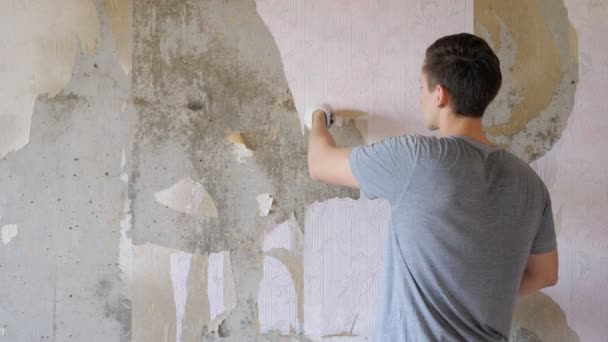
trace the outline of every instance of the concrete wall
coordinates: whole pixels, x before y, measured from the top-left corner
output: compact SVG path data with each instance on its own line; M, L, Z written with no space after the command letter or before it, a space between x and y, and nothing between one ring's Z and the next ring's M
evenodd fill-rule
M371 119L345 123L334 131L340 144L355 145L398 133L422 132L418 111L416 80L424 47L443 34L471 30L489 39L499 53L509 77L486 122L490 136L530 162L544 178L552 194L558 233L561 281L557 286L518 303L513 340L594 341L606 339L608 310L606 260L608 184L604 175L608 169L605 150L608 103L601 94L608 85L608 46L604 42L608 1L537 1L507 5L486 1L389 1L376 4L341 1L207 1L47 0L43 1L5 1L0 4L0 198L0 341L185 341L318 340L363 340L372 328L377 283L373 282L382 262L382 226L387 214L384 203L359 200L356 192L311 182L306 169L306 142L297 113L309 101L327 100L342 109L366 111ZM322 324L312 319L317 313L329 318ZM318 294L325 289L337 290L338 295ZM335 220L346 215L353 220Z

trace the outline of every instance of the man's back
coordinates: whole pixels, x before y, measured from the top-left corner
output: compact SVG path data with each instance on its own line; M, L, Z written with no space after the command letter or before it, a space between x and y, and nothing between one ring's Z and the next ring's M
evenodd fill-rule
M375 341L464 340L469 341L504 340L508 338L513 310L521 279L529 254L552 251L556 246L549 195L543 183L528 165L505 150L480 143L464 136L441 138L417 136L401 136L387 139L379 143L355 148L350 155L350 167L364 194L371 198L382 197L390 200L392 211L387 243L384 272Z

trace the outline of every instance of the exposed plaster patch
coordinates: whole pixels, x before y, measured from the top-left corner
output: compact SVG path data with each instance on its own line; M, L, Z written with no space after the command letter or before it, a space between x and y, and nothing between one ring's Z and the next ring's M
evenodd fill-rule
M88 55L92 55L96 50L100 39L100 25L96 8L90 0L58 0L32 2L0 1L0 31L10 33L3 36L3 40L0 46L0 77L3 81L0 85L0 125L3 129L0 139L0 158L25 146L29 141L32 114L36 98L41 94L47 94L49 98L56 96L70 81L75 60L80 48Z
M567 11L562 1L551 1L547 0L498 2L486 0L475 0L475 33L483 37L492 45L500 60L503 77L503 85L495 100L491 103L484 118L485 131L493 142L507 148L512 152L528 161L534 160L546 153L561 136L574 105L574 97L578 83L578 37L569 20Z
M115 40L117 57L125 74L129 74L132 67L132 58L133 26L133 5L132 0L105 0L105 8Z
M249 158L253 157L253 151L249 149L245 143L241 133L240 132L236 132L228 135L227 140L233 144L233 151L235 155L238 162L243 163L245 162L244 158Z
M15 224L7 224L2 227L2 241L5 245L11 242L11 240L17 236L18 232L18 226Z
M183 341L200 341L202 327L209 325L210 317L210 307L207 281L208 277L208 259L207 255L203 255L193 254L190 263L190 271L187 280L187 292L188 294L184 310L184 320L182 323L182 331L181 335Z
M202 185L188 176L167 189L157 192L155 195L157 202L174 210L188 214L198 218L217 218L218 214L217 209L213 200Z
M189 341L200 340L203 325L210 331L218 332L218 327L237 305L236 291L231 266L229 250L207 255L192 254L151 244L134 246L132 333L133 341L146 341L155 340L164 335L170 341L175 335L176 341Z
M518 298L517 304L514 311L513 316L514 325L519 329L525 328L531 331L538 337L540 341L553 341L576 342L580 341L579 337L569 324L564 310L550 297L540 291L538 291L527 296Z
M170 255L179 251L150 244L133 246L134 256L133 262L132 295L132 338L134 342L152 341L160 338L164 341L171 341L177 328L176 319L176 309L170 271Z

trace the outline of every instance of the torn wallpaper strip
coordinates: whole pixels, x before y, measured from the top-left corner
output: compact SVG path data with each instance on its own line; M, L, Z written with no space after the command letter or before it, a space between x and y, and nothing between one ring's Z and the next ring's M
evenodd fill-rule
M171 270L170 272L172 281L175 306L176 308L176 342L181 342L182 326L184 316L184 312L187 298L187 280L190 269L192 255L184 252L180 252L171 254L170 258Z
M379 292L379 284L383 263L384 244L390 211L389 204L381 200L372 201L365 199L356 200L346 198L342 199L331 199L327 201L310 205L306 211L306 217L304 257L304 312L305 334L315 336L346 334L369 336L373 335L373 325L375 321L376 305Z

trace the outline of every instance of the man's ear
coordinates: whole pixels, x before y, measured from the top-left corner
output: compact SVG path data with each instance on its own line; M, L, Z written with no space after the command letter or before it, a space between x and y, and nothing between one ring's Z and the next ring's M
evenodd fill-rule
M449 99L449 93L446 87L438 84L436 87L436 94L437 98L436 99L438 107L442 108L448 105Z

